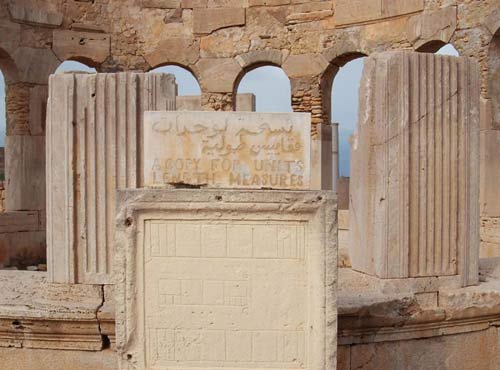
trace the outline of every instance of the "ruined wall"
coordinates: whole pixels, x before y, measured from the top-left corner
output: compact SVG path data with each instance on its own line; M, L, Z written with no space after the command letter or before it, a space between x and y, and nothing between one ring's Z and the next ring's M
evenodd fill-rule
M0 67L7 81L7 125L5 210L9 212L23 210L43 211L45 207L45 168L44 159L45 109L48 77L63 60L73 59L94 67L101 73L131 70L146 71L165 64L181 65L191 71L200 83L202 92L201 105L205 110L234 110L234 94L245 72L262 65L281 66L290 79L292 91L291 101L294 111L312 113L313 150L311 159L316 162L331 157L326 144L330 133L327 125L331 120L330 104L332 81L339 68L354 58L385 50L406 49L433 52L445 43L451 42L461 54L478 60L481 64L483 111L488 112L482 126L482 175L483 205L484 224L497 226L500 215L500 207L495 206L499 176L483 176L494 171L495 141L500 140L500 125L493 122L500 98L490 82L496 74L494 35L500 27L500 5L498 0L380 0L155 0L5 0L0 3ZM331 185L331 168L324 166L311 178L315 187L328 189Z

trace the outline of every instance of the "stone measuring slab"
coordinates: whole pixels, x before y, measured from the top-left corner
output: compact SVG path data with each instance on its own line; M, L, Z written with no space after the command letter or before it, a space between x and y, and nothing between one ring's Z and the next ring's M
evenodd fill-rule
M221 188L236 188L309 189L311 168L310 113L258 113L224 112L151 112L145 112L144 123L144 179L146 187L158 187L172 185L191 185Z
M117 344L121 370L212 369L336 369L337 328L336 299L337 262L335 199L331 192L292 191L184 190L137 190L118 190L116 284L116 322Z

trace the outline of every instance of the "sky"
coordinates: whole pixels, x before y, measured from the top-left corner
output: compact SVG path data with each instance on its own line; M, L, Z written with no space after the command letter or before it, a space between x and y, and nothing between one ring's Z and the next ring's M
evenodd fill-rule
M357 123L358 101L358 91L363 65L363 58L359 58L348 63L340 69L334 79L332 95L332 120L339 123L339 134L340 176L349 176L349 163L350 157L349 136L353 134ZM266 66L258 68L247 73L241 81L238 87L238 93L252 93L256 95L256 112L292 112L290 99L291 93L289 80L283 70L277 67ZM200 95L200 90L198 82L190 72L177 66L167 66L155 69L154 72L171 73L175 75L178 86L179 95ZM5 86L3 76L0 72L0 146L4 146L5 134ZM80 63L72 61L66 61L59 66L55 73L70 71L80 71L95 72L95 68L90 68ZM458 56L458 52L449 43L439 50L437 54Z

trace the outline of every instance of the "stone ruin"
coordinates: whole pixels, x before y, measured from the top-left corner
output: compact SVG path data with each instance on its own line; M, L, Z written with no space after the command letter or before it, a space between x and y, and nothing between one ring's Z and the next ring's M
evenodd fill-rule
M19 270L0 269L0 364L2 369L234 369L487 370L500 368L500 167L496 160L500 139L500 2L492 0L478 2L419 0L125 0L7 0L0 4L0 67L6 82L7 135L5 145L5 176L0 217L0 264ZM366 55L361 85L358 127L351 141L351 180L337 183L338 162L337 125L332 123L330 102L333 79L343 64ZM281 67L290 79L293 114L255 114L255 97L235 94L244 74L263 64ZM200 83L201 97L180 97L173 75L146 72L167 64L186 67ZM71 73L52 75L64 60L76 60L98 69L96 74ZM461 57L438 56L431 54L447 43L454 44ZM33 264L38 271L22 271Z

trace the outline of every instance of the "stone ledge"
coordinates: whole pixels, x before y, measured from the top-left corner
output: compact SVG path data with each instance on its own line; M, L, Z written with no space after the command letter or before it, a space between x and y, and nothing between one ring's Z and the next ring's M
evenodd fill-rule
M103 349L103 339L97 313L103 305L103 291L102 286L54 284L47 283L47 274L43 272L0 271L0 289L3 293L0 297L0 347L38 348L43 349L72 349L88 351L94 351Z
M493 264L482 264L484 282L478 286L455 289L441 289L437 287L424 293L405 292L402 288L399 294L396 290L385 292L382 280L348 269L339 269L339 296L338 300L339 324L339 345L408 340L464 333L485 330L492 326L498 326L500 319L500 279L492 273L497 271L498 260Z

